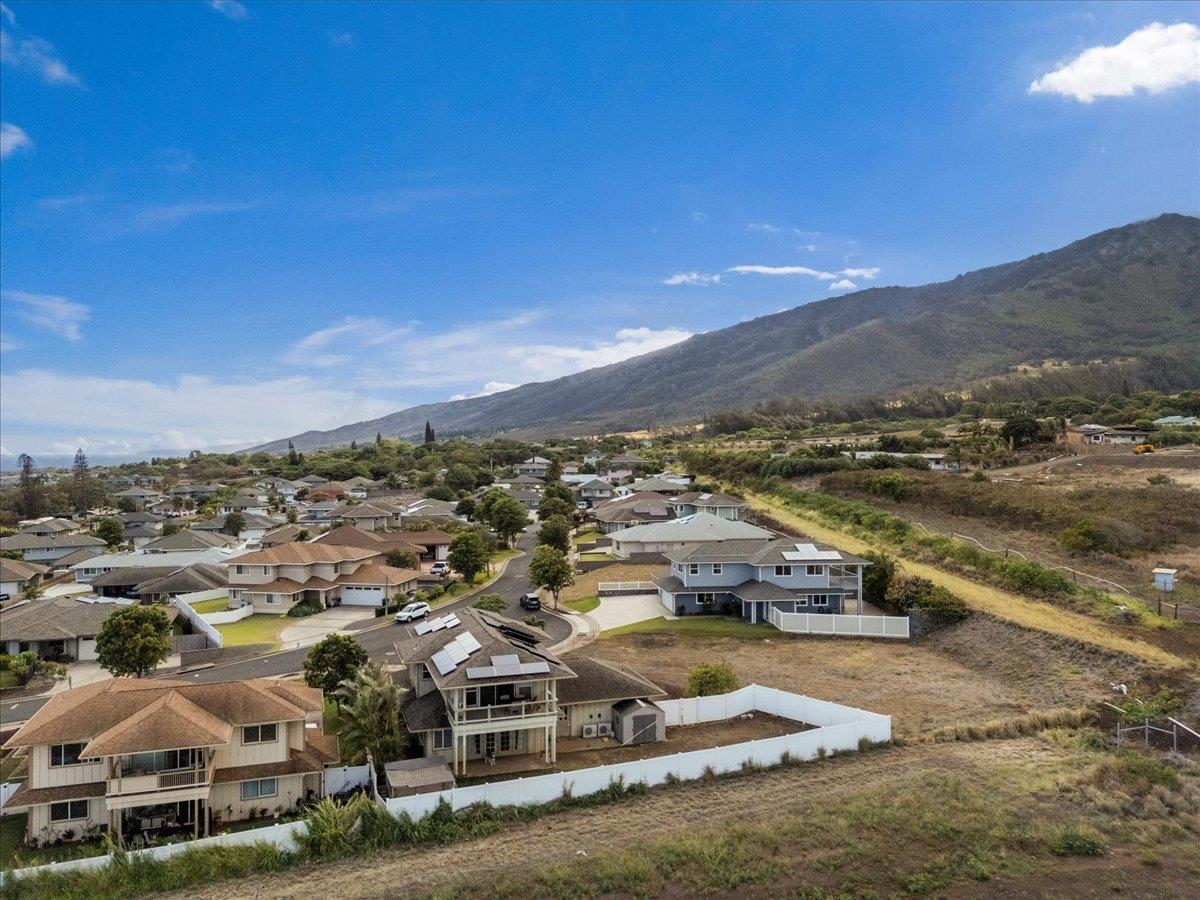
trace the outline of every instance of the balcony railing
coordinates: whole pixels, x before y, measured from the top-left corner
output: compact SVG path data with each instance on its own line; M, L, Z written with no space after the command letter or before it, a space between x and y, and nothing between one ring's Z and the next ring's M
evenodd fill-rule
M208 784L212 776L212 765L201 768L192 768L128 775L117 775L107 780L106 795L112 796L147 793L196 787Z
M534 700L490 706L465 707L454 710L454 718L457 723L466 723L512 719L553 714L556 710L552 701Z

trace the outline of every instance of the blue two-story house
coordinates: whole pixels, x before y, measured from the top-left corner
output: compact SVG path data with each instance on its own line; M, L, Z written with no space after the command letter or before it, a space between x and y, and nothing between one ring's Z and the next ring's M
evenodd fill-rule
M669 574L654 578L662 605L676 616L711 612L734 612L753 622L768 622L771 606L783 612L842 613L848 600L862 597L862 571L869 562L826 545L786 538L782 539L740 539L690 544L662 553L672 566Z

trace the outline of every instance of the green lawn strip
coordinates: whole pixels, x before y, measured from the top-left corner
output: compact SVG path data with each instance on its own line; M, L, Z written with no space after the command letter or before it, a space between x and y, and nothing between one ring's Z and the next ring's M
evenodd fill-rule
M600 552L586 552L579 555L579 561L584 562L603 562L612 560L611 554Z
M11 671L5 669L0 671L0 688L6 688L17 687L21 684L19 678Z
M216 626L223 639L223 647L256 644L266 644L276 649L280 646L279 633L290 624L294 624L297 620L281 615L256 614L237 622Z
M228 610L229 599L225 597L198 602L190 605L194 611L201 614L221 612Z
M565 602L566 606L580 613L588 613L599 607L600 601L598 597L588 597L580 600Z
M641 633L670 633L696 637L750 639L767 639L783 637L778 630L768 624L753 624L738 618L719 616L691 616L673 619L653 618L604 631L599 639L606 639L624 634Z
M594 530L589 530L575 535L572 539L575 546L578 547L583 544L590 544L602 537L601 532Z

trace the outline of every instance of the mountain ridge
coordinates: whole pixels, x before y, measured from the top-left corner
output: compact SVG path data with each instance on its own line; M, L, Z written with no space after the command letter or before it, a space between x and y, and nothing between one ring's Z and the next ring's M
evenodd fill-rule
M462 434L483 436L514 429L553 432L556 428L588 426L598 431L695 420L701 415L788 394L835 400L954 384L1001 373L1013 365L1041 359L1083 360L1175 352L1200 344L1200 218L1169 213L1084 237L1061 248L958 275L955 279L918 286L882 286L824 299L706 333L638 357L484 397L427 404L327 431L311 431L252 448L281 453L290 439L297 449L314 449L373 439L377 435L418 438L427 419L442 436Z

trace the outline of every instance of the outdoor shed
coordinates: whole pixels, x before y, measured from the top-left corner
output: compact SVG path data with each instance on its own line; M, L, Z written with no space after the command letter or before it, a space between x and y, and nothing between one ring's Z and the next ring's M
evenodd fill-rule
M389 797L393 798L452 789L456 786L454 775L441 757L431 757L393 761L384 765Z
M614 736L621 745L657 742L665 739L665 712L654 703L640 699L629 699L613 705L613 724Z

